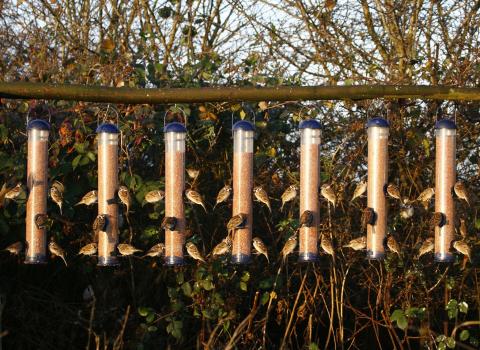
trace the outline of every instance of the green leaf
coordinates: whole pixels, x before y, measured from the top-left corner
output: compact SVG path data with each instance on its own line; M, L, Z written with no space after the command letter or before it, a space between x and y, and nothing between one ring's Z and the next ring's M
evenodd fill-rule
M189 282L186 282L182 284L182 290L185 296L190 297L191 297L192 292L192 288Z
M440 342L439 344L438 342L437 349L440 350L445 350L446 348L446 344L444 342Z
M446 340L446 336L442 334L440 335L438 335L435 340L437 343L442 342L444 342Z
M147 330L149 331L147 332L153 332L157 331L158 328L156 326L150 325L152 326L149 326Z
M73 169L75 169L78 165L82 157L82 155L80 154L78 155L73 159L72 164Z
M145 321L148 323L152 323L154 319L155 315L154 313L149 313L146 318Z
M452 337L448 337L446 340L446 343L447 347L452 349L455 348L456 344L455 338L454 340Z
M264 292L262 295L261 299L260 301L261 305L266 305L268 303L269 299L269 294L270 296L269 292Z
M147 307L140 307L138 310L139 315L143 317L146 317L149 313L149 308Z
M242 274L241 281L246 282L248 282L250 278L250 273L247 271L246 271Z
M465 329L461 332L459 337L461 341L466 341L469 337L470 336L469 331Z
M243 281L241 281L239 285L240 285L240 288L241 290L246 292L247 290L247 283Z
M311 350L318 350L319 348L317 344L315 343L310 343L308 349Z
M184 276L183 272L178 272L176 276L177 285L178 284L180 285L184 283Z
M214 289L214 285L212 281L210 280L204 280L202 281L201 282L202 286L205 290L209 291Z
M457 305L458 307L458 302L454 299L450 299L445 308L447 311L448 318L451 319L456 318L458 314L458 310Z
M468 305L465 301L458 303L458 310L462 313L466 314L468 311Z

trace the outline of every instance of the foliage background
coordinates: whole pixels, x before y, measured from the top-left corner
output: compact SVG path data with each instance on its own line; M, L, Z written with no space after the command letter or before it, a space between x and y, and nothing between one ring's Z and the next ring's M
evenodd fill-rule
M479 188L479 103L405 100L389 101L330 101L280 104L270 100L269 105L220 103L201 105L116 105L54 101L19 101L2 99L0 107L0 182L25 182L26 162L25 122L29 118L45 118L51 122L50 179L63 181L67 190L63 217L51 202L48 210L53 220L49 231L68 252L69 268L56 259L45 266L27 266L3 252L0 257L1 343L6 348L26 349L77 348L266 348L440 348L451 347L474 348L478 347L480 309L477 201L470 208L458 203L458 215L466 219L474 252L473 264L465 264L460 257L450 266L433 263L431 257L413 260L419 242L433 233L428 226L429 211L416 206L413 219L401 220L399 202L390 202L389 228L404 249L403 260L389 255L384 263L365 261L364 254L338 249L335 262L324 255L317 266L296 265L294 257L278 277L275 293L271 293L278 269L277 255L297 224L298 202L280 213L280 195L289 184L298 182L298 121L310 117L319 117L324 125L321 166L323 182L332 182L341 202L334 211L321 201L322 231L333 234L337 248L361 234L359 215L366 199L348 202L357 181L366 174L366 145L365 120L376 114L391 120L389 179L411 200L433 183L434 160L433 125L438 117L455 117L458 124L458 177L466 182L474 196ZM4 81L19 80L116 86L157 87L179 86L337 84L413 84L478 86L480 74L479 49L479 1L303 1L173 0L169 1L117 0L30 0L0 2L0 73ZM90 229L96 208L72 207L85 192L97 187L95 128L103 119L116 122L122 131L121 180L136 197L129 223L122 227L120 240L130 240L143 250L164 238L158 227L163 215L163 204L142 207L143 195L150 189L163 186L163 120L186 120L189 129L187 166L201 170L194 185L212 207L217 191L231 179L231 121L243 118L255 118L257 129L255 161L255 182L264 186L273 200L273 215L255 203L255 233L268 244L272 265L259 256L246 268L236 268L217 261L200 266L192 262L180 269L165 269L159 260L125 259L119 269L97 269L95 261L74 256L80 247L92 239ZM223 238L231 207L224 205L206 215L201 208L187 206L189 237L206 253ZM25 204L22 200L0 207L0 247L23 239Z

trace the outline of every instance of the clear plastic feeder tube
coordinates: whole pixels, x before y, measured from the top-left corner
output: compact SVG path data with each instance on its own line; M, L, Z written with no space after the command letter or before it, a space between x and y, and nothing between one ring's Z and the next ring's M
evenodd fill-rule
M118 259L116 255L116 247L118 243L119 228L118 225L118 202L117 198L118 184L118 142L119 130L114 124L102 124L97 128L98 142L98 215L106 215L107 220L105 228L105 231L100 231L98 235L98 266L114 266L118 265Z
M301 122L299 126L301 139L300 158L300 218L306 210L311 212L313 216L313 224L309 227L300 227L299 236L299 262L310 262L318 260L318 235L319 213L319 201L318 196L320 184L320 158L321 126L319 122L315 120L306 120Z
M388 177L388 148L389 126L388 121L382 118L373 118L367 123L368 133L368 174L367 197L367 207L373 209L375 215L372 220L371 224L367 224L367 257L370 259L383 259L385 253L384 242L387 231L387 206L385 190L387 185Z
M232 263L237 264L245 264L249 262L251 257L252 225L252 210L253 172L253 149L255 129L252 123L243 120L236 123L233 127L234 146L233 173L233 210L232 215L244 214L247 218L246 223L244 227L233 232Z
M186 129L184 125L180 123L174 122L166 125L164 129L165 135L165 217L174 217L176 220L176 227L172 230L165 230L165 265L172 266L182 265L184 260L183 253L183 248L185 241L185 231L186 225L183 195L185 188L185 149Z
M445 219L442 227L435 226L435 260L439 262L448 262L453 260L453 256L450 250L450 246L455 234L455 207L453 195L453 189L456 179L456 126L454 122L450 120L439 120L435 126L436 148L435 198L435 212L439 212L443 214Z
M47 245L47 233L45 228L39 227L35 224L35 218L39 215L47 215L48 177L48 140L50 127L49 123L43 120L33 120L28 123L27 129L28 134L27 182L28 196L26 210L26 250L25 263L30 264L37 264L46 263L47 259L46 247Z

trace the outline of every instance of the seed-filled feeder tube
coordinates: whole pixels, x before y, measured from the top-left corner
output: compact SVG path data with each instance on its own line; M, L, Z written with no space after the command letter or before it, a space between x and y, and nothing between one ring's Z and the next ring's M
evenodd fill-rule
M47 240L46 236L47 234L44 225L38 225L40 216L47 214L48 173L48 140L50 127L49 123L43 120L33 120L28 123L27 129L28 133L28 145L27 178L28 197L26 209L26 251L25 264L37 264L46 263L47 259L46 246Z
M165 136L165 216L174 218L176 222L175 226L173 230L166 229L165 234L165 265L172 266L182 265L184 260L183 253L183 248L185 241L185 229L186 225L183 194L185 187L185 142L187 130L183 124L176 122L168 123L164 128Z
M118 184L118 140L119 130L115 125L106 123L101 125L97 128L98 140L98 215L106 215L106 224L103 231L99 231L98 236L98 266L114 266L118 265L118 259L116 255L116 247L118 243L119 228L118 225L118 202L117 198Z
M253 147L255 130L253 124L247 121L243 120L234 124L233 129L234 146L233 173L233 216L240 214L245 215L247 219L243 228L234 230L233 234L232 257L232 263L237 264L245 264L249 262L251 257L252 231L252 214L253 166Z
M299 235L299 262L312 262L318 260L318 236L317 227L319 223L319 203L318 198L319 188L320 164L319 155L321 136L321 126L319 122L315 120L305 120L300 123L299 127L301 136L300 163L300 219L302 222L302 215L310 217L310 213L313 219L311 223L301 224Z
M453 255L450 251L450 246L455 234L455 228L454 224L455 214L455 208L453 196L453 189L456 179L456 126L453 120L438 120L435 126L436 148L435 203L435 211L443 214L444 219L440 226L435 226L435 261L442 262L448 262L453 260Z
M368 134L368 174L367 197L367 207L373 210L374 215L367 225L367 257L370 259L383 259L385 253L384 242L387 231L387 207L385 190L387 185L388 177L388 148L389 126L388 121L382 118L373 118L367 122Z

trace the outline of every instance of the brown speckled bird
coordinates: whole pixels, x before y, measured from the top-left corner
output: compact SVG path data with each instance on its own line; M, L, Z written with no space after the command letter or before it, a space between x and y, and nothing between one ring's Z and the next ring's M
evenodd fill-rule
M389 235L387 239L387 246L389 249L391 251L399 255L400 257L400 247L398 243L392 235Z
M128 216L131 204L131 198L130 193L127 187L122 185L121 187L120 185L118 192L118 196L120 200L126 207L126 215Z
M363 182L358 183L354 191L351 201L353 201L361 196L366 192L367 188L367 184L365 181L361 181Z
M80 205L84 205L89 206L93 204L97 203L98 199L98 194L96 190L92 190L85 194L79 202L75 204L75 206Z
M159 243L154 245L146 252L146 254L142 257L160 257L164 255L165 253L165 244L163 243Z
M53 256L60 257L64 262L66 266L68 266L66 260L65 256L65 252L52 238L48 246L50 252Z
M189 200L193 203L202 206L206 214L207 212L207 210L202 197L197 191L191 189L187 189L185 192L185 194L188 200Z
M260 202L264 204L268 207L269 211L272 212L269 198L267 192L260 186L258 186L254 188L254 195L256 199Z
M165 195L164 191L160 190L153 190L146 193L144 198L146 202L151 204L156 203L164 199Z
M288 256L289 255L294 252L298 244L298 240L297 235L293 235L287 240L283 248L282 249L281 254L283 262L285 262Z
M34 220L36 227L39 230L46 229L47 222L48 220L48 216L45 214L36 214Z
M470 202L468 192L466 187L464 183L459 181L455 183L454 187L454 191L458 198L465 200L465 201L469 207L470 206Z
M464 241L462 240L458 240L453 242L453 247L457 252L466 256L469 260L471 263L471 250L470 246Z
M63 197L63 193L60 191L59 191L57 187L51 187L50 190L50 196L54 203L55 203L58 205L60 212L61 216L62 214Z
M368 224L369 225L374 225L375 223L376 215L373 209L368 207L363 210L361 218L361 223L362 227L366 228Z
M268 250L266 246L262 240L258 237L254 237L252 240L252 243L255 250L258 254L261 254L265 256L267 260L269 263Z
M414 210L413 206L409 205L402 205L401 209L400 210L400 217L404 219L408 219L412 217L414 214Z
M129 256L133 255L138 252L142 252L142 250L138 249L131 245L126 243L121 243L117 245L117 249L119 253L123 256Z
M161 229L166 230L174 231L176 227L177 223L177 219L174 217L165 217L162 221L161 225Z
M289 202L295 199L298 193L298 186L296 185L290 185L283 193L281 197L282 203L281 209L283 212L283 208L285 204L285 203Z
M430 202L430 201L434 195L435 192L433 188L428 188L426 189L420 193L416 200L423 203L428 202L426 203Z
M218 244L214 247L212 251L212 255L215 257L216 256L224 255L230 253L232 246L232 242L229 237L226 237Z
M390 184L387 187L387 194L391 197L399 200L402 201L402 200L399 188L396 185Z
M422 244L419 249L418 254L416 258L418 259L422 256L433 251L434 249L434 238L432 237L428 238L422 243Z
M186 170L189 177L195 180L197 179L200 173L200 170L192 168L187 168Z
M55 187L57 190L63 194L65 192L65 188L63 184L63 183L59 182L61 181L55 180L52 184L51 188L52 187Z
M205 263L205 261L197 246L193 243L191 242L187 242L185 246L186 246L186 250L189 256L196 260L200 261L204 263Z
M97 233L101 231L105 231L107 226L107 223L108 219L106 214L99 214L95 219L93 223L92 228L95 233Z
M321 190L320 192L322 196L326 199L335 207L337 199L337 197L332 187L328 184L325 184L321 186Z
M13 255L19 255L23 249L23 243L19 241L7 246L4 250L6 251Z
M13 200L20 196L20 195L24 190L23 191L23 187L19 182L15 187L9 190L5 193L4 198Z
M95 243L91 243L87 244L80 249L78 254L77 255L91 256L96 254L97 252L97 244Z
M460 219L460 226L459 230L462 237L465 238L467 237L468 233L467 227L464 219Z
M247 216L244 214L240 213L240 214L235 215L228 221L227 225L227 229L229 232L234 230L236 229L243 228L246 224L247 220Z
M312 227L314 223L314 216L312 212L308 210L306 210L301 214L300 221L300 227Z
M321 240L320 244L323 251L332 256L334 256L334 250L330 237L329 238L326 234L322 234L321 236Z
M216 206L221 203L227 201L230 196L232 191L232 187L229 185L225 185L218 193L216 198L216 202L213 208L214 210Z
M365 249L366 247L367 241L366 236L362 236L351 240L348 244L343 246L345 248L350 248L356 251Z
M433 227L441 227L446 224L445 223L446 219L444 214L440 212L434 212L430 220L430 226Z

